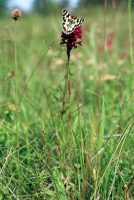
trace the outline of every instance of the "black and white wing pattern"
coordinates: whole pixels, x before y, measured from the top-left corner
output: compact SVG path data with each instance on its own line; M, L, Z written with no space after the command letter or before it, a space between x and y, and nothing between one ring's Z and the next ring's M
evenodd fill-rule
M64 9L62 11L62 30L66 35L67 33L67 35L72 33L75 29L83 23L84 20L85 22L85 19L81 18L76 19L72 19L68 11Z

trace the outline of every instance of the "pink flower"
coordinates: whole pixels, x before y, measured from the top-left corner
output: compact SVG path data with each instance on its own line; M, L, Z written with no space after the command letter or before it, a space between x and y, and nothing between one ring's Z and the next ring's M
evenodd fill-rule
M111 38L107 39L107 47L108 51L111 51L113 47L113 40L114 39Z
M128 57L128 52L126 51L125 50L122 54L122 58L124 59Z
M82 38L82 30L81 25L77 27L72 33L67 35L68 34L65 34L62 30L61 39L61 43L59 44L66 44L67 48L67 54L70 53L70 52L73 47L76 48L77 48L77 44L78 45L82 46L81 41L83 41ZM76 19L78 17L71 16L72 19Z

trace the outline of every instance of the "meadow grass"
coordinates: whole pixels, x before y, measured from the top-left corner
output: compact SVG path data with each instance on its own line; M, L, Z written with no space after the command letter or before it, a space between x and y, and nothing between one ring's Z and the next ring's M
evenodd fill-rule
M68 87L65 88L67 77L66 73L67 69L67 54L65 45L60 45L61 37L61 11L56 16L52 15L47 17L40 16L35 14L22 14L22 16L17 22L16 53L17 77L15 67L15 41L14 20L9 16L0 20L1 27L0 34L0 61L1 65L0 80L0 108L0 167L0 200L5 199L74 199L107 199L134 199L134 152L133 119L134 106L133 81L134 77L133 48L133 34L134 14L126 9L127 4L121 4L115 9L109 8L105 10L101 7L93 7L89 9L84 8L75 15L86 19L82 26L83 32L83 38L82 47L71 50L69 67L70 69L69 74L71 87L71 109L69 100ZM65 95L65 104L63 107L63 99ZM71 120L68 120L71 110Z

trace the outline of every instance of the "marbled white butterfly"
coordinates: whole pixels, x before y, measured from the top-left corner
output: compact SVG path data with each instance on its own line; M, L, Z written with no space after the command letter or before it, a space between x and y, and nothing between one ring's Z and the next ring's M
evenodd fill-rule
M83 23L84 20L85 22L85 19L81 18L76 19L72 19L68 11L64 9L62 11L62 30L66 35L67 33L67 35L72 33L75 29Z

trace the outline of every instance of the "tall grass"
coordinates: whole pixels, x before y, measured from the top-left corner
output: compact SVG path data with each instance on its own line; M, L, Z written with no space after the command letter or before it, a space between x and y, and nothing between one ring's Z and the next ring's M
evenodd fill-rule
M128 10L125 10L126 4L121 4L116 9L112 7L105 8L105 15L101 13L104 7L93 7L88 9L84 8L75 15L86 18L83 24L83 42L81 47L71 51L68 72L67 67L66 47L60 45L61 25L61 14L44 18L37 15L23 15L17 24L17 52L16 56L17 64L17 70L14 70L14 46L15 42L14 25L11 21L10 17L2 19L1 24L3 28L1 32L0 51L0 55L1 71L0 76L1 84L0 88L1 92L0 100L1 104L0 121L0 163L1 167L0 174L0 200L5 199L86 199L134 199L133 178L134 143L133 130L133 64L133 14L131 11L131 1L128 1ZM19 107L17 111L18 121L18 130L15 122L16 108L14 104L15 100L15 74L17 71L17 104ZM71 101L70 96L67 90L67 84L70 80L71 86ZM71 119L68 124L70 113L71 111ZM7 24L6 33L4 28Z

